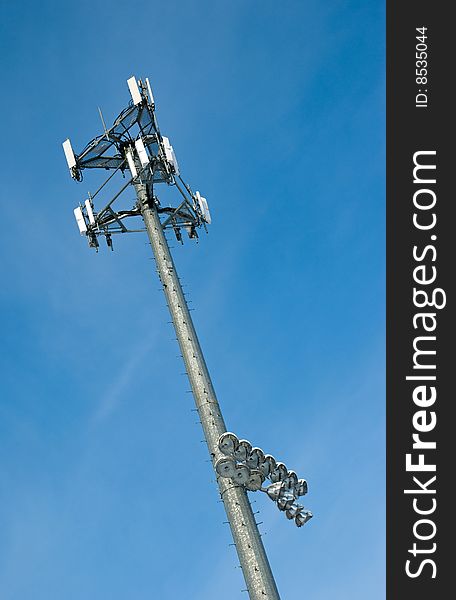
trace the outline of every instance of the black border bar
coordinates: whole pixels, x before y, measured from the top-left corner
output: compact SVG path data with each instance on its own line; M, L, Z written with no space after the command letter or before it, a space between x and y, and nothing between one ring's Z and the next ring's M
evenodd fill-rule
M456 132L452 93L454 86L456 25L450 17L452 3L390 0L387 4L387 597L392 600L437 600L452 597L453 554L454 505L456 473L456 419L453 415L456 402L456 336L453 284L456 273L456 190ZM419 30L424 27L424 40Z

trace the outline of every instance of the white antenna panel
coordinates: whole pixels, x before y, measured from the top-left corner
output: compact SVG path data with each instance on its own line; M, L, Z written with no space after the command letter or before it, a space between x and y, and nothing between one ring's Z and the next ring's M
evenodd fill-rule
M133 178L137 178L137 171L134 163L134 159L132 155L131 149L126 150L126 156L129 167L130 170Z
M211 217L206 198L205 198L201 196L199 191L196 191L195 195L201 212L202 214L203 220L209 224L211 224Z
M164 136L162 136L163 143L165 152L165 156L167 161L172 164L172 148L168 137Z
M69 139L68 139L62 144L65 155L69 169L70 169L76 166L76 161L74 153Z
M82 210L80 207L78 207L74 209L74 213L78 226L81 235L85 234L87 231L87 227Z
M165 156L167 161L174 169L175 174L179 176L179 168L175 154L172 145L171 145L168 137L162 136L165 152Z
M138 84L134 76L133 76L127 80L127 82L132 98L134 105L141 103L142 99L142 97L139 89Z
M211 217L206 198L202 197L201 196L201 201L203 205L204 209L203 213L204 215L205 221L209 224L211 224Z
M175 174L179 176L180 174L179 166L177 160L176 156L172 147L171 145L172 163L174 167Z
M93 212L91 203L89 199L88 198L85 202L85 205L90 224L95 224L95 220Z
M147 165L150 161L146 150L143 142L141 138L140 138L135 141L135 145L141 164L143 167Z
M155 104L153 94L151 88L150 83L148 78L146 78L146 84L147 86L150 103L153 107Z
M198 205L201 213L204 215L204 208L201 200L201 196L199 191L196 191L195 194Z

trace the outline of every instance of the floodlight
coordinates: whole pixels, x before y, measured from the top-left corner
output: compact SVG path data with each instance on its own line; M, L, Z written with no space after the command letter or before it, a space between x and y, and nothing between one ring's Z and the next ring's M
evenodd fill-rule
M271 500L275 501L279 498L282 488L281 482L276 482L276 483L269 485L265 490L268 496Z
M149 100L151 105L154 106L155 104L153 94L151 88L150 83L148 78L145 79L148 91Z
M131 148L128 148L126 152L126 156L129 167L130 170L133 178L137 178L137 172Z
M143 167L149 164L150 160L146 150L142 139L138 138L135 142L135 146L140 160L141 164Z
M237 460L241 462L245 462L250 453L252 449L252 447L250 443L246 440L240 440L238 446L234 452L234 456Z
M139 105L142 101L142 97L139 88L138 84L134 76L133 76L127 80L127 82L134 105Z
M71 170L72 168L76 166L76 159L69 139L67 139L62 144L65 155L69 169Z
M279 509L279 510L284 511L288 510L292 505L294 502L294 497L293 493L289 491L285 491L282 489L277 500L277 505Z
M256 491L260 490L264 479L258 469L254 469L250 471L249 481L245 484L246 489L250 491Z
M220 436L218 444L219 450L224 454L228 456L232 456L239 445L239 441L236 435L230 432L226 432Z
M246 463L249 468L254 469L258 468L261 463L263 462L264 458L264 453L261 448L255 447L251 449L251 451L246 460Z
M81 207L78 207L74 209L74 215L76 219L79 230L81 234L82 235L86 234L87 230L87 226Z
M232 478L236 476L236 465L235 461L231 458L227 457L219 458L215 464L215 470L221 477L226 478Z
M299 479L295 488L295 492L297 496L302 496L308 493L308 485L306 480L304 479Z
M269 477L269 478L273 483L275 482L282 481L286 478L288 471L284 463L278 462L277 461L274 471L272 471Z
M92 206L90 199L87 199L85 202L85 206L89 221L90 224L95 224L95 218L93 213Z
M276 462L275 458L271 455L266 454L263 461L259 466L259 469L262 474L267 478L276 467Z
M240 464L236 466L236 470L235 475L231 478L237 483L243 485L247 484L249 480L250 474L250 470L247 466Z
M301 511L296 515L295 520L296 525L299 527L303 526L306 522L312 518L313 516L312 512L308 510L303 510L305 511Z
M298 483L298 479L296 473L293 471L288 471L287 475L286 476L283 481L283 482L285 489L291 490L293 491Z
M300 512L305 508L301 505L296 503L293 503L286 511L286 517L291 520L295 518L299 512Z

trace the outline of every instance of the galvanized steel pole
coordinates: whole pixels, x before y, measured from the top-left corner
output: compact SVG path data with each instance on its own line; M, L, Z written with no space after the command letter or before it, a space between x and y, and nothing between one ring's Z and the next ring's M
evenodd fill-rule
M146 228L155 258L157 270L161 281L184 361L213 465L221 455L217 445L220 435L227 431L197 336L154 202L152 193L144 183L135 184L138 203ZM278 592L252 510L245 489L229 480L216 476L244 576L250 600L280 600Z

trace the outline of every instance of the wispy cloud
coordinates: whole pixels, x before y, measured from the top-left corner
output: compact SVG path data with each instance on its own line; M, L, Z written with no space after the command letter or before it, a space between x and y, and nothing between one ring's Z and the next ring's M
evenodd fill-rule
M94 426L110 417L116 410L122 401L132 382L133 378L137 375L142 363L155 345L157 340L157 335L152 336L148 336L147 340L143 340L133 347L127 354L129 357L116 372L111 382L103 393L97 406L90 420L90 424Z

